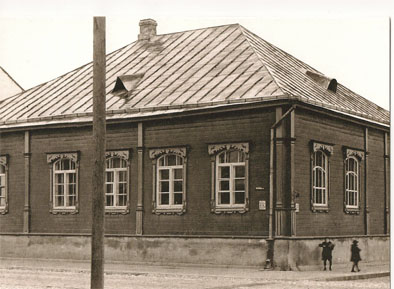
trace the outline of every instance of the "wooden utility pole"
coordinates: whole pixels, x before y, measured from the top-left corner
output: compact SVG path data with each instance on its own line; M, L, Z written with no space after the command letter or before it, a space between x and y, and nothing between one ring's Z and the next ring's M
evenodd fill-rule
M91 252L91 289L104 289L104 200L105 156L106 122L105 90L106 70L105 39L105 17L94 17L93 22L93 114L93 131L94 153L94 163L92 184L93 189L92 198L92 229Z

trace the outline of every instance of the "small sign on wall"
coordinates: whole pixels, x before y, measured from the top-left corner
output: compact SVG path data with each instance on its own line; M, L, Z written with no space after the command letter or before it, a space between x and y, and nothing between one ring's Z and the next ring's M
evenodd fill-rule
M296 203L295 206L295 212L298 213L299 211L299 203Z
M266 210L266 201L264 200L260 200L259 203L259 210Z

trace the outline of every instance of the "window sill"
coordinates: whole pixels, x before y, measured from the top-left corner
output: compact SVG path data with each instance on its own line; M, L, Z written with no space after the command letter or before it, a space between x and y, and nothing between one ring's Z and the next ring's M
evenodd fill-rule
M78 213L78 209L74 207L70 208L53 208L50 210L50 214L51 213L55 215L59 214L63 215L72 214L76 214Z
M213 213L218 214L232 214L237 213L242 214L246 213L249 209L245 206L239 207L219 207L217 206L211 209L212 214Z
M360 213L360 208L358 207L346 207L345 205L344 212L347 214L352 214L352 215L354 214L359 215Z
M130 212L128 207L106 207L105 210L105 214L108 215L124 215L129 213Z
M153 213L157 215L182 215L186 212L186 208L182 206L183 207L179 207L161 208L156 208L152 210L152 214Z
M317 213L328 213L329 209L328 205L321 206L312 204L312 207L311 208L312 212Z

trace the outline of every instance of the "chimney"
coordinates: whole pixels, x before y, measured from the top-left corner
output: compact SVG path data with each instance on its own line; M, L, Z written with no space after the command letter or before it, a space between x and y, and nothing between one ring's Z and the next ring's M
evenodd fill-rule
M140 20L139 24L140 28L140 33L138 36L138 40L148 40L148 41L154 36L156 36L156 29L157 23L155 20L151 19L142 19L144 20Z

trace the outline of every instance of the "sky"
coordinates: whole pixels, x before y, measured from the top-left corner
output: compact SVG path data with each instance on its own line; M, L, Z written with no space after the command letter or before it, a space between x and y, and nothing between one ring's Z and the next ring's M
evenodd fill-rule
M152 0L138 1L123 0L101 1L35 1L1 0L0 5L0 64L23 88L27 89L50 80L92 61L93 16L106 16L106 24L107 54L136 40L139 32L139 19L152 18L158 22L158 34L175 32L232 23L238 23L273 44L301 60L354 91L383 107L389 109L389 16L393 6L391 1L379 1L379 6L369 1L320 1L296 1L276 0L256 1L252 0L234 1L181 1L177 0L157 1Z

